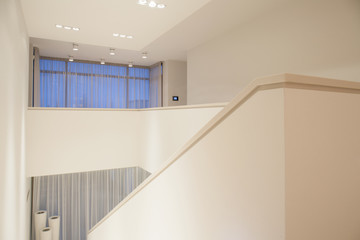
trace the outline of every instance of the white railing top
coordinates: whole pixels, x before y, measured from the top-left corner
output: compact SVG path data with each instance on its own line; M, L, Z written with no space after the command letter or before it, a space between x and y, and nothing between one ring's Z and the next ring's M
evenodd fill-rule
M189 109L210 108L214 108L223 107L227 105L229 103L212 103L210 104L204 104L190 105L172 106L166 107L146 108L135 109L121 108L73 108L69 107L65 108L55 107L28 107L28 110L47 110L68 111L130 111L155 111L170 110Z

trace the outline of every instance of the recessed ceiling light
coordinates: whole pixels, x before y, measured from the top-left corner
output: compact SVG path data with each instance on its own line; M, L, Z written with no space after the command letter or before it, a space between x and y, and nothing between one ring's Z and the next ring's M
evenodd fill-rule
M81 29L77 27L65 26L64 26L60 24L55 24L55 27L58 28L63 28L67 30L71 30L71 29L75 31L79 31Z
M78 51L79 49L78 44L75 44L74 42L73 47L73 51Z
M150 1L148 5L149 7L153 8L157 6L156 2L152 1Z
M128 66L131 68L132 66L133 68L133 62L129 62Z
M102 57L100 63L102 65L106 64L105 63L105 61Z
M147 53L148 52L143 52L142 54L142 58L145 59L147 59L148 58Z
M74 60L73 56L69 56L69 61L71 62L75 61Z
M139 0L138 3L138 4L143 5L147 5L147 0Z
M118 37L119 35L119 33L113 33L114 38L115 37Z
M138 0L138 4L142 5L146 5L151 8L156 8L156 7L160 9L162 9L166 7L166 5L162 3L156 3L156 1L152 0L148 2L147 0Z
M113 56L114 54L115 56L115 49L110 49L110 53L109 54Z
M126 37L129 39L132 39L134 37L130 35Z
M121 39L122 38L125 38L127 36L123 34L120 34Z

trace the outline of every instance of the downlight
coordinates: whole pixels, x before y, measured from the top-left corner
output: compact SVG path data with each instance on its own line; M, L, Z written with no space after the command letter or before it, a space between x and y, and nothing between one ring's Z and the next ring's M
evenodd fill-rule
M139 0L138 3L138 4L143 5L147 5L148 4L147 0Z
M150 1L148 5L149 7L154 8L157 6L157 3L153 1Z
M60 29L71 30L76 31L80 31L80 28L78 27L67 26L59 24L55 24L55 27Z
M73 47L73 51L78 51L79 49L79 48L78 44L75 44L74 42Z
M145 0L138 0L137 4L138 3L140 5L147 6L151 8L156 8L163 9L167 6L165 4L161 3L157 3L157 2L153 0L149 1Z

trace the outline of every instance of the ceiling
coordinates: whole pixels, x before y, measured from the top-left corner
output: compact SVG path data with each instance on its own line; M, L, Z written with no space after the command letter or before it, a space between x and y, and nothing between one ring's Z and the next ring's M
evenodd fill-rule
M32 44L40 49L40 54L41 56L61 58L68 58L69 56L73 56L75 60L80 60L99 61L103 58L107 63L117 63L126 64L131 62L135 65L149 66L159 61L153 58L153 57L145 59L141 59L141 52L132 50L122 49L116 49L114 54L116 55L112 56L108 53L110 52L108 47L97 46L93 45L83 44L79 44L79 51L72 51L73 46L73 42L68 42L53 40L49 40L38 38L31 38L30 41Z
M287 0L157 0L158 3L163 3L168 6L164 9L154 9L137 4L137 0L26 0L21 0L23 10L31 42L35 46L39 47L41 56L46 56L66 58L71 54L76 59L99 61L103 57L107 62L120 63L127 63L132 60L134 64L147 66L157 62L167 60L179 60L186 61L187 51L225 32L229 31L236 26L252 20L261 14L274 8L281 6ZM80 31L67 30L55 28L55 24L67 25L80 28ZM132 35L133 39L114 37L113 33ZM79 51L72 51L72 43L79 43ZM116 48L116 56L109 56L109 48ZM144 51L148 52L149 59L142 59L140 55Z

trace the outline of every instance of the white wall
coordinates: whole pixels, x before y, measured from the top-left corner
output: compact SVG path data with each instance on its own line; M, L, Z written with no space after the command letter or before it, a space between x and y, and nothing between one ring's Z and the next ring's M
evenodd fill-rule
M208 103L229 101L245 86L252 80L258 77L286 72L328 77L345 80L360 81L360 0L318 0L314 1L306 0L304 1L288 1L289 3L250 22L240 25L232 31L224 34L188 52L187 60L188 66L188 81L187 86L188 104Z
M79 111L71 110L27 110L27 117L26 127L27 135L27 157L28 161L27 172L28 176L50 175L55 174L86 171L125 167L132 167L137 165L138 152L136 149L139 137L141 124L140 113L136 111Z
M321 239L334 240L344 239L349 240L357 240L360 236L360 127L360 94L353 94L319 91L291 89L285 89L285 135L286 157L286 240L317 240Z
M166 108L166 106L178 106L187 104L187 63L180 61L168 60L163 63L163 104ZM172 101L172 96L179 96L179 101Z
M0 219L0 239L26 239L29 235L28 223L26 215L26 198L27 188L25 174L25 111L27 106L28 78L29 42L21 8L18 0L0 0L0 50L1 54L0 61L0 210L1 214Z
M143 125L145 129L145 135L142 136L143 148L140 153L139 160L140 161L139 165L150 172L154 172L173 154L180 148L212 118L220 111L222 110L222 106L215 108L200 108L177 110L167 110L149 111L145 112L143 120Z
M150 239L165 240L169 239L180 240L186 239L190 240L209 239L207 240L230 239L236 240L241 239L253 240L257 239L278 240L285 240L285 233L284 136L284 105L283 101L284 93L282 89L276 89L257 93L248 101L241 106L173 164L100 225L88 236L88 240L113 239L121 239L135 240Z
M150 172L156 171L164 161L193 135L223 107L216 106L207 108L190 108L166 110L145 110L141 111L111 110L41 110L31 109L27 111L27 120L26 124L27 134L27 157L28 161L27 176L36 176L117 168L139 166Z

